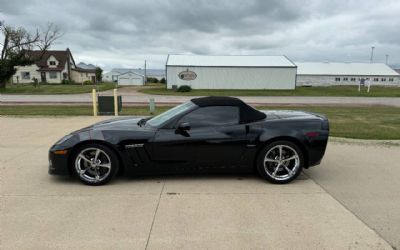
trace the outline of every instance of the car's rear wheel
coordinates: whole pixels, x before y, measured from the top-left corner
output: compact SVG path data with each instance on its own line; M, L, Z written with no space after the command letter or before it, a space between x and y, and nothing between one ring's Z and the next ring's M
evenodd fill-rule
M287 141L277 141L272 143L267 146L261 151L257 160L257 168L260 175L267 180L272 183L279 184L283 184L288 183L294 180L301 172L303 168L304 163L304 159L303 154L300 148L295 144L291 142Z
M102 185L107 183L114 177L118 170L118 159L115 153L107 147L102 145L94 144L88 144L79 148L76 153L74 159L74 171L80 180L86 184L91 185Z

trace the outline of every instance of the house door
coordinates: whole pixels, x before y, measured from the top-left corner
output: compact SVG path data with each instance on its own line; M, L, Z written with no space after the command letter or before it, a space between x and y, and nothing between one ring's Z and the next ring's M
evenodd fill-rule
M91 76L91 80L94 85L96 82L96 80L95 76Z
M41 72L41 82L46 82L46 72Z

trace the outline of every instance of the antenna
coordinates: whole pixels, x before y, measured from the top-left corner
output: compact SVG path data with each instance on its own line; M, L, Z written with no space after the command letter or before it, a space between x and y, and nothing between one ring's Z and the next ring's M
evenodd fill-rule
M373 63L373 54L375 47L373 46L372 45L371 50L370 63Z
M386 63L388 66L388 61L389 55L388 54L384 55L386 56Z

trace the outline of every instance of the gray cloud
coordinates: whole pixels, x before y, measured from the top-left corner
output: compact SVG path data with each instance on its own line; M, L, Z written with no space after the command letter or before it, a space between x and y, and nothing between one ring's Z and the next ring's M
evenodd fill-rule
M285 54L295 60L304 61L369 61L370 46L376 46L375 61L385 62L385 54L389 54L391 64L400 66L400 17L400 2L396 0L378 1L369 0L335 1L308 0L304 1L256 0L245 1L225 0L214 1L210 0L184 0L124 1L120 0L108 1L89 0L85 1L19 0L0 0L0 20L4 20L9 25L26 27L28 30L45 26L47 22L52 22L59 26L65 34L53 48L58 49L70 48L76 60L100 65L108 69L115 67L142 67L146 58L151 67L163 67L168 53L212 54Z

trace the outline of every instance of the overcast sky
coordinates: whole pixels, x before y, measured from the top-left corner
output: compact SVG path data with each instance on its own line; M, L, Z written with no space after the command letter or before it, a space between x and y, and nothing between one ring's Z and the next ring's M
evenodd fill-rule
M244 1L226 0L203 1L199 0L162 1L140 0L123 1L119 0L108 1L92 0L87 1L27 0L0 0L0 19L13 26L22 26L29 30L45 26L48 21L59 26L64 34L51 49L59 49L70 48L77 63L81 61L98 65L108 70L114 67L142 67L146 58L149 68L163 68L168 54L243 55L286 55L295 61L328 61L351 62L369 62L371 46L375 46L374 62L385 62L385 55L389 53L389 64L400 66L400 0L387 1L359 0L335 1L311 0L297 1L267 0L248 0Z

